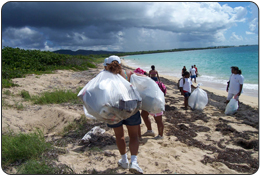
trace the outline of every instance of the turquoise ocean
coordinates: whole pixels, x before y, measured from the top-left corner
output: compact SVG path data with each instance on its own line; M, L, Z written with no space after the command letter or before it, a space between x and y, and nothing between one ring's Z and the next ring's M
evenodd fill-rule
M159 76L162 75L173 76L179 78L181 77L181 73L183 66L186 66L188 72L192 65L196 65L198 69L199 76L197 79L197 83L201 83L204 87L210 87L221 90L226 90L227 82L231 74L230 66L236 66L242 70L242 74L244 77L243 94L249 96L258 97L259 73L259 57L258 44L253 46L245 46L213 49L195 50L175 52L158 53L152 54L148 54L125 56L124 60L126 64L134 68L138 68L139 67L148 72L151 70L151 65L155 65L155 69L159 72Z

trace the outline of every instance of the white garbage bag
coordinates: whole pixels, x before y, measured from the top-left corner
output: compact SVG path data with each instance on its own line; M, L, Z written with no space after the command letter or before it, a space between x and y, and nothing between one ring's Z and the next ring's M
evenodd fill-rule
M145 110L150 113L155 114L162 112L160 111L165 111L165 101L164 94L161 90L156 82L149 77L137 76L136 74L132 74L130 80L130 81L136 88L140 95L142 99L142 105L141 109Z
M227 105L225 110L225 114L227 115L231 115L235 113L237 111L238 107L238 101L236 99L232 98Z
M191 94L188 100L188 104L192 109L203 110L206 105L207 105L208 101L208 97L206 92L200 88L199 89L199 84L198 86Z
M84 107L83 107L85 114L88 118L95 119L102 121L109 124L115 124L122 120L126 119L133 115L140 109L141 105L141 98L138 92L134 86L123 78L122 76L114 74L108 71L101 71L97 76L87 83L83 89L78 93L78 97L82 99L84 103Z
M96 126L94 127L84 135L84 136L81 140L86 142L87 141L91 139L92 135L99 135L104 133L106 131L103 129L99 127L101 126Z

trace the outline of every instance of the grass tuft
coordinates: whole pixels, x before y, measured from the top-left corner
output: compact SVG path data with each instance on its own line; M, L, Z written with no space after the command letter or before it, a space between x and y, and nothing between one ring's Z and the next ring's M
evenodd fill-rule
M67 102L78 104L76 103L81 103L80 99L77 97L77 93L75 93L70 90L55 90L57 91L49 92L44 92L42 95L38 96L33 96L32 99L33 103L36 104L42 104L40 105L47 104L52 104L69 103Z
M44 151L50 147L50 144L45 142L44 136L42 132L38 129L36 132L28 134L18 133L20 134L15 134L11 132L2 135L2 165L7 165L14 162L27 160L38 156L44 152Z

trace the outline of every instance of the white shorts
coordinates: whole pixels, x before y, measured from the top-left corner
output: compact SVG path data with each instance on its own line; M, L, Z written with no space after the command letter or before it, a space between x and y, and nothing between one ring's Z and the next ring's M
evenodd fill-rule
M236 94L228 93L227 100L231 100L235 96L237 97L235 99L238 101L239 100L239 96L237 96L236 95L238 94Z

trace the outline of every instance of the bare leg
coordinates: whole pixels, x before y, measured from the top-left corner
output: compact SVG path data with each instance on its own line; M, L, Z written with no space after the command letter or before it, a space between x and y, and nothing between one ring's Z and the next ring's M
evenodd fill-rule
M141 115L147 128L147 130L152 130L150 118L148 117L149 115L150 114L146 111L142 110Z
M139 124L138 130L138 134L139 140L142 140L141 131L141 126Z
M188 108L188 97L184 97L185 110L186 109Z
M113 128L113 129L115 133L116 139L116 143L118 148L121 155L124 155L126 152L126 141L125 143L124 133L123 126L119 126L121 127Z
M162 115L160 116L154 117L157 124L158 130L158 134L161 136L163 136L164 125L162 121Z
M138 129L140 125L130 126L127 125L127 127L130 141L129 139L129 147L131 155L137 155L138 153L139 146L138 133Z

